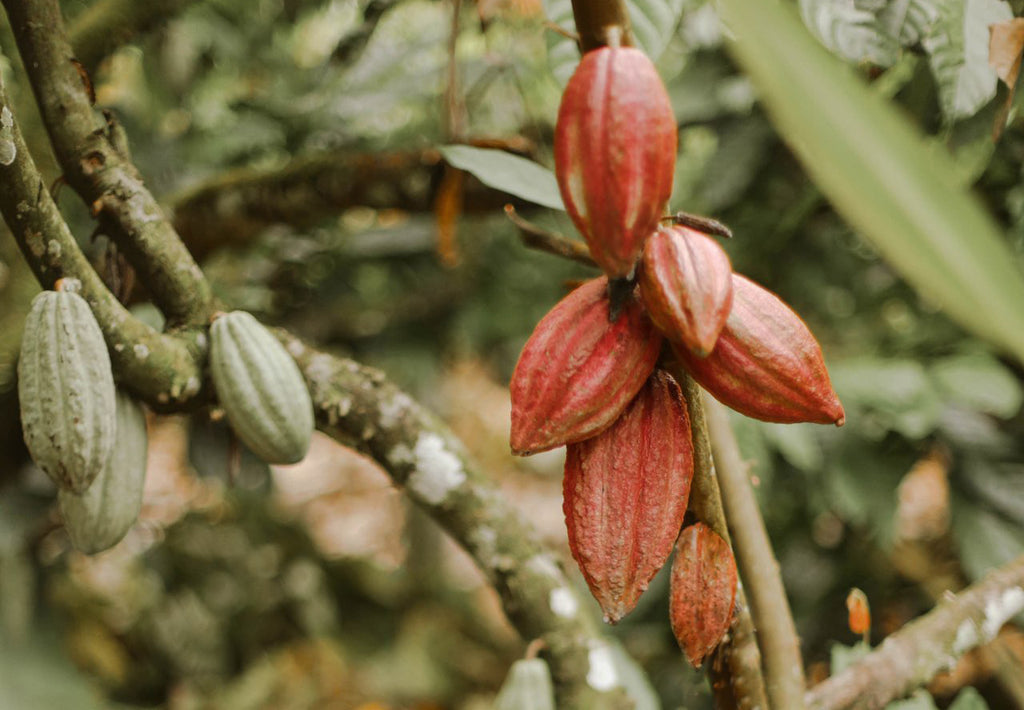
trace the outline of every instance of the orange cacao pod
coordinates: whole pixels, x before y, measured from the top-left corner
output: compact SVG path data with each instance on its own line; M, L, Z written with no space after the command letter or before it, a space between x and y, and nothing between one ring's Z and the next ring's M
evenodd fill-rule
M510 382L512 406L510 443L515 454L526 455L592 437L610 425L628 405L652 372L660 350L662 338L634 299L628 299L614 322L610 322L606 277L587 282L566 296L538 324L524 347Z
M639 278L640 291L645 308L652 320L669 340L681 343L702 358L711 352L729 314L732 303L731 263L724 249L712 238L695 230L681 226L661 227L649 237L644 247Z
M677 129L669 97L653 64L641 50L628 47L604 47L586 53L564 90L556 125L554 142L556 175L566 210L589 245L594 260L612 278L630 276L647 236L657 227L671 193L677 145Z
M633 609L643 591L668 558L683 522L693 474L693 457L688 407L679 385L666 372L656 371L634 400L613 425L594 438L568 446L563 485L563 503L570 549L608 622L615 623Z
M805 422L842 424L845 419L843 408L831 385L819 344L799 316L774 294L744 277L733 274L733 306L713 351L705 358L698 357L683 348L674 348L676 355L700 385L722 403L743 414L760 420L783 423Z
M697 523L684 529L678 539L670 584L670 615L673 631L682 649L693 666L700 667L703 661L718 645L731 625L737 586L737 572L734 556L727 542L704 523Z

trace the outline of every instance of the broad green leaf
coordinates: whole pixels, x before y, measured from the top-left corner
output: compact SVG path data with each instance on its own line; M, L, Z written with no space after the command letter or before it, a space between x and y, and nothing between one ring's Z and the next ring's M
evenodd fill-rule
M996 95L997 75L988 62L990 25L1011 19L1013 14L1009 4L1000 0L945 0L939 3L938 19L921 42L929 57L929 61L938 86L943 112L949 121L972 115Z
M943 393L955 402L986 413L1007 419L1019 412L1024 396L1020 383L1014 374L993 357L981 353L974 355L962 355L943 359L932 366L931 373L937 380Z
M555 177L553 172L536 163L497 149L484 149L461 145L447 145L439 149L447 162L453 166L471 173L486 185L538 204L555 209L564 209Z
M1018 524L1009 522L1004 518L982 507L958 498L954 503L952 533L965 571L972 580L978 580L993 568L1006 564L1024 552L1024 533Z
M755 84L781 135L787 140L817 184L849 224L863 234L908 281L964 327L1024 359L1024 278L991 220L954 179L956 168L949 158L929 149L898 111L877 95L809 35L792 9L777 0L722 0L720 5L735 36L733 51Z
M826 47L845 59L855 62L867 61L882 66L894 64L899 47L895 39L882 32L874 12L859 6L852 0L800 0L800 8L805 24Z
M0 638L0 708L23 710L53 710L57 708L73 708L77 710L100 710L104 707L99 689L92 684L89 679L75 668L62 651L62 642L55 632L37 630L26 643L12 643L7 639Z
M641 49L655 62L662 53L677 28L682 12L684 0L627 0L627 6L637 47ZM556 80L564 85L572 74L580 57L575 41L554 32L548 32L549 65ZM571 0L544 0L544 10L549 21L569 31L575 31Z

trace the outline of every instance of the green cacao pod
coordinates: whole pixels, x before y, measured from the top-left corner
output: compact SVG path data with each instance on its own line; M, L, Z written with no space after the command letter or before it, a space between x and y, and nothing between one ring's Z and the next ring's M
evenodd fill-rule
M518 660L513 664L505 681L494 702L493 710L554 710L555 706L551 677L546 662L539 658Z
M101 331L86 301L71 290L41 292L34 300L26 320L18 367L20 410L25 441L34 462L62 488L83 492L98 475L111 454L115 432L115 390L108 351Z
M136 521L141 509L147 458L147 435L145 415L142 407L119 390L116 395L116 428L115 447L108 461L92 484L81 494L61 488L58 499L59 505L68 533L75 548L88 554L95 554L111 547L121 540Z
M211 326L211 371L214 387L232 428L242 442L267 463L288 464L300 462L308 451L314 426L312 403L302 375L294 361L281 344L249 313L237 311L218 317Z

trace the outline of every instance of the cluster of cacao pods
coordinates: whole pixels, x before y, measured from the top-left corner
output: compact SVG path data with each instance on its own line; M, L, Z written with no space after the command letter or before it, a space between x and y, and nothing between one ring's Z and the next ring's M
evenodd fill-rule
M556 178L568 212L605 276L586 282L563 299L539 323L522 351L510 385L512 401L511 448L520 456L567 445L563 493L569 546L590 588L611 624L628 614L675 547L670 600L672 629L691 662L698 666L718 644L731 623L737 579L735 563L729 544L701 521L683 528L694 467L689 405L678 382L658 365L665 344L694 380L723 403L748 416L772 422L843 423L844 411L831 385L819 345L801 319L775 295L733 271L727 254L712 236L666 219L676 157L677 129L668 95L652 63L639 49L609 45L586 53L564 91L555 131ZM615 280L624 303L610 301L609 280Z
M116 388L104 336L87 302L78 293L80 285L75 279L61 279L54 290L41 292L34 300L26 320L18 367L19 395L23 433L32 460L57 484L59 506L73 546L89 555L110 548L121 540L136 520L141 509L147 457L147 436L145 416L141 406ZM250 313L232 312L216 318L211 327L211 376L217 395L235 433L245 444L268 463L296 463L308 452L314 427L312 403L300 370L281 344Z
M110 360L103 334L86 301L77 293L78 281L62 278L55 291L44 291L35 297L26 320L18 366L20 412L25 441L33 461L57 484L59 506L73 546L89 555L109 548L121 540L136 520L141 509L147 457L147 437L145 416L141 406L115 387Z

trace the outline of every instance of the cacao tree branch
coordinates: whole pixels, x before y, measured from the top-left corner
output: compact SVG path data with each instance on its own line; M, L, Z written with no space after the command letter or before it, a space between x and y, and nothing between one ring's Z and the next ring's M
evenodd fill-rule
M127 256L172 326L204 324L208 321L212 307L212 293L196 263L178 237L132 163L118 151L107 135L90 102L86 84L87 79L69 44L57 0L4 0L4 5L45 125L65 178L100 220L101 227Z
M371 455L413 499L467 549L501 595L506 613L525 639L543 638L561 706L572 709L623 710L631 706L623 690L604 674L610 649L581 610L580 600L550 552L545 550L530 527L508 506L498 488L467 460L461 446L444 426L379 373L350 361L315 352L284 332L280 336L303 367L314 401L319 425L326 433ZM181 404L185 398L197 396L201 383L201 364L205 359L205 335L200 331L175 336L158 334L131 316L101 282L78 247L32 161L0 85L0 119L11 138L12 162L0 166L0 209L41 284L51 286L58 277L77 277L108 343L119 381L150 405Z
M344 149L292 160L284 167L275 169L243 168L216 177L168 199L175 227L198 261L219 247L246 243L268 226L280 223L303 228L352 206L400 209L413 212L426 212L432 209L431 181L434 173L442 168L441 154L435 150L412 151L367 155ZM501 208L510 197L506 194L486 187L471 177L465 184L464 212L485 212Z
M13 160L7 165L0 164L0 210L27 262L42 285L50 289L57 279L71 275L82 282L81 295L87 300L103 330L117 375L136 396L149 402L156 408L181 409L199 396L203 380L202 365L205 358L205 337L196 331L185 331L176 335L160 334L132 316L106 287L92 268L63 219L30 155L3 88L0 82L0 120L4 125L5 144L0 149L13 153Z
M807 694L807 706L813 710L842 710L848 708L875 710L925 684L939 673L950 668L964 653L993 639L1005 623L1024 609L1024 555L988 574L985 578L956 595L950 594L932 610L889 636L873 651L841 672L811 689Z
M76 57L88 71L93 72L105 57L137 35L147 32L165 20L177 14L196 0L149 0L142 2L135 0L98 0L74 18L69 29L70 38Z
M724 407L706 395L704 401L710 439L727 519L731 533L741 578L750 595L750 604L764 666L766 690L772 710L802 710L805 706L804 696L805 684L799 642L779 570L752 488Z

